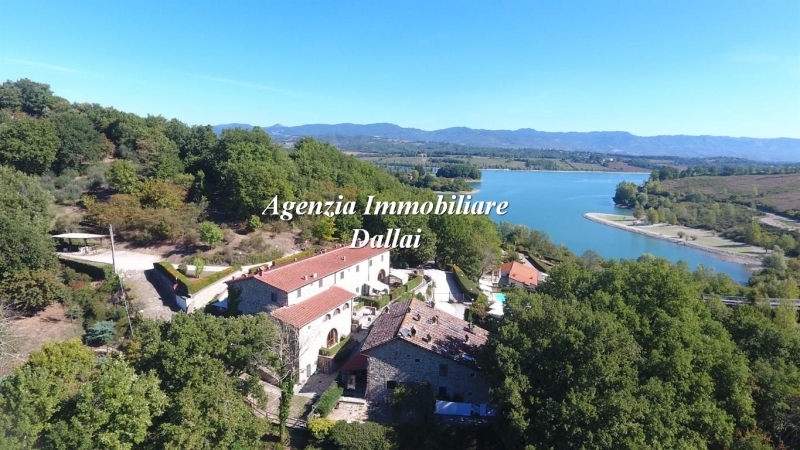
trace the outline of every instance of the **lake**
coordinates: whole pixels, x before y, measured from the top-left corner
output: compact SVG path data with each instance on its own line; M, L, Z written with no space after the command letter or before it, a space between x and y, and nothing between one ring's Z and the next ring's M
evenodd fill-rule
M694 268L701 264L727 274L740 283L746 283L751 272L743 265L723 261L706 252L596 223L585 219L582 215L588 212L630 214L629 210L616 208L612 200L616 186L620 181L631 181L639 184L648 178L649 174L590 172L533 172L511 171L482 171L482 181L473 185L481 191L473 196L473 200L488 201L509 201L509 206L504 216L492 215L493 220L524 224L530 228L547 232L556 244L563 244L578 255L591 249L608 259L635 259L646 253L674 261L685 260Z

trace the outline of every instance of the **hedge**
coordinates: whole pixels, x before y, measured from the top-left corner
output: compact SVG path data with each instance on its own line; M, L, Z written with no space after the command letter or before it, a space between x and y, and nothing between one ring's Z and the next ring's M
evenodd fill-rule
M329 356L334 356L345 346L352 340L352 335L348 335L348 336L332 347L328 348L322 348L318 351L320 355Z
M487 297L478 287L473 281L469 279L462 269L455 265L453 265L453 271L456 277L457 284L462 291L474 301L478 300L482 297Z
M373 298L361 297L360 300L365 306L371 306L377 309L381 309L389 304L392 299L389 294L383 296L376 299Z
M113 266L109 264L92 262L77 260L59 256L59 260L61 264L74 270L80 273L84 273L90 276L95 281L105 280L106 276L106 270L113 270Z
M410 291L417 287L424 281L424 277L414 274L412 274L410 279L406 285L407 286L407 290Z
M316 252L316 250L312 248L298 253L286 256L273 260L271 266L269 263L254 267L249 269L249 273L253 274L257 272L259 268L274 268L278 267L294 262L297 260L304 259L308 257L313 256Z
M223 279L232 273L241 269L238 265L233 266L218 272L211 273L205 277L198 279L190 279L181 273L169 262L156 262L153 267L168 277L173 283L177 283L179 291L190 294L194 294L214 283Z
M344 391L344 389L338 383L334 382L320 397L313 407L314 410L322 417L327 417L337 404Z

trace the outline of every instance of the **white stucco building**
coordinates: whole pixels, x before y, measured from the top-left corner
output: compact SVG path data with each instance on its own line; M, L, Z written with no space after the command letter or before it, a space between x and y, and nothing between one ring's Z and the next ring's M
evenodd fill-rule
M241 289L239 311L245 314L268 313L297 331L298 372L298 382L303 383L316 372L319 349L331 347L350 334L353 303L355 297L386 289L390 265L390 251L386 249L340 247L319 253L312 257L276 268L262 270L258 273L229 281L229 286Z

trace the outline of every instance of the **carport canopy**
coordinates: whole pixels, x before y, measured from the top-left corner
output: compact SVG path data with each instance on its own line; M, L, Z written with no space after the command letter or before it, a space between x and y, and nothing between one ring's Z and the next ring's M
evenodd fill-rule
M53 235L52 238L71 239L101 239L107 237L107 235L92 234L84 233L65 233L63 234Z

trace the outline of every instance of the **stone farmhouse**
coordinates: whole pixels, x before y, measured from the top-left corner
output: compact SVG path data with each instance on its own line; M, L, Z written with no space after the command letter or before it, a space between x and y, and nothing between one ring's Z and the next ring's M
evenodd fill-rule
M295 347L297 364L298 382L302 384L317 371L320 348L331 348L351 333L353 299L360 295L367 295L374 291L389 290L387 285L390 266L390 253L388 249L340 247L336 249L324 251L305 259L272 269L261 269L258 273L228 281L229 287L241 289L239 312L246 314L269 313L295 331Z
M489 335L488 331L430 306L423 302L414 299L389 305L376 320L357 357L366 360L366 398L370 401L380 401L389 396L398 383L410 383L429 382L437 396L475 405L485 405L488 400L488 387L474 359L477 350L486 343Z

